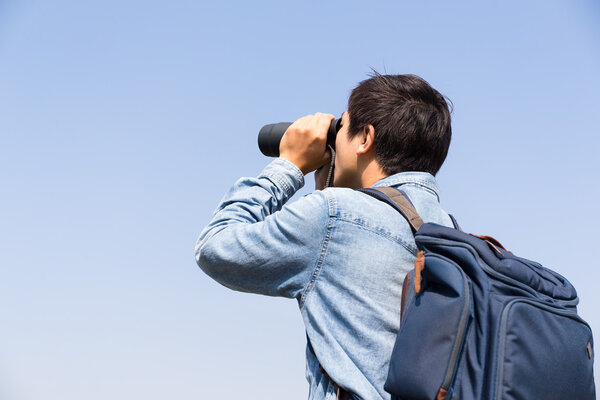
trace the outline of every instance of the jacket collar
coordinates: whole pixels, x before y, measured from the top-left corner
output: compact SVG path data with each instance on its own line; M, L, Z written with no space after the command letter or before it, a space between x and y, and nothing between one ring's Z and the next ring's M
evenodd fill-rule
M408 171L394 174L386 177L373 184L372 187L376 187L389 186L397 188L402 185L408 183L413 183L422 186L432 192L436 196L439 202L439 190L436 178L431 174L427 172L415 171Z

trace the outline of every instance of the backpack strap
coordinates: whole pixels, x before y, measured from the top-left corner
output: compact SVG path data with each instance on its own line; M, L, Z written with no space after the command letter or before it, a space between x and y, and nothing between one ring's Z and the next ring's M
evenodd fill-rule
M409 223L414 233L423 225L423 221L407 196L403 191L389 187L378 187L374 188L358 189L362 192L376 198L389 204L402 214Z
M414 233L419 229L423 222L407 195L402 190L389 187L378 187L374 188L357 189L360 191L387 203L389 204L402 214L408 221ZM448 214L456 230L463 231L452 214Z
M458 223L452 214L448 214L451 219L455 229L462 231L462 230Z

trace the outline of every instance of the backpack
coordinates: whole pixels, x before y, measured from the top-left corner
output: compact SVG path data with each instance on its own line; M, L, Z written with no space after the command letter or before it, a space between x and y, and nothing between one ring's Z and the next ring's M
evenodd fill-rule
M479 400L522 399L595 400L595 388L593 374L593 341L591 328L577 313L578 298L575 289L565 278L535 262L514 255L490 236L477 236L463 232L451 215L455 228L423 222L408 198L402 191L387 186L359 190L391 205L407 219L413 231L418 250L414 270L407 274L403 285L400 327L392 353L385 390L391 394L393 400Z

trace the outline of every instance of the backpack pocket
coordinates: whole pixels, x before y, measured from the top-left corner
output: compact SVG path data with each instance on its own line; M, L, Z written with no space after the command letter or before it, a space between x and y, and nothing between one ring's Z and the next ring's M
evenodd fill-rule
M530 299L516 299L506 304L502 313L498 339L497 364L495 382L495 400L533 399L537 398L561 400L565 399L591 400L595 399L595 390L593 378L593 345L591 328L575 312Z
M388 377L385 384L385 390L392 394L393 399L427 400L442 399L452 391L452 386L469 326L473 317L471 284L469 279L458 265L453 261L437 254L428 254L425 258L425 266L422 272L422 281L420 293L416 293L413 285L409 285L407 298L400 327L391 357ZM414 282L414 274L411 274L411 281Z

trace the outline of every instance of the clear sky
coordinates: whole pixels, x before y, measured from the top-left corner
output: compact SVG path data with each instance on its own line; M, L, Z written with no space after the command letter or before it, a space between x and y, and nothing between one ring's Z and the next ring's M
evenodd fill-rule
M443 209L455 215L466 231L494 236L516 254L539 261L565 275L579 289L581 315L600 333L598 172L600 143L600 3L593 1L427 1L280 1L264 2L132 1L2 0L0 4L0 399L14 400L305 399L308 393L304 373L304 331L295 301L232 292L211 280L194 264L194 243L227 188L240 176L256 176L269 160L258 152L256 137L262 124L290 120L319 111L342 115L350 91L373 67L381 72L418 74L453 101L453 139L447 161L438 175ZM300 195L311 191L311 176Z

